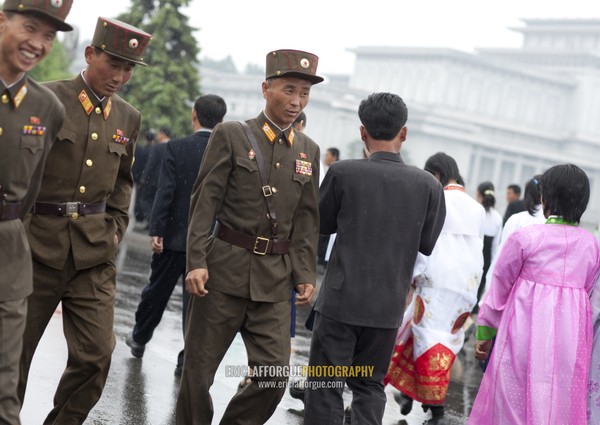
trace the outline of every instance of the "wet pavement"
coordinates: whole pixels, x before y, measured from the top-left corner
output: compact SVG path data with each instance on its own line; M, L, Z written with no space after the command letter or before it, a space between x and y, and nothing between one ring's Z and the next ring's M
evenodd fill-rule
M117 341L109 377L102 397L85 422L86 425L174 425L174 408L178 391L178 380L174 375L177 355L183 346L183 338L181 328L181 286L177 287L153 338L147 345L143 359L134 359L124 341L134 324L134 315L141 292L148 279L151 255L148 236L130 231L120 247L116 262L118 268L115 316L115 333ZM39 346L31 368L28 390L21 415L23 425L40 425L51 408L54 392L65 365L67 352L62 331L61 313L59 309L54 315ZM468 342L457 358L447 398L446 414L449 424L465 424L481 378L481 372L473 356L472 343ZM248 362L242 340L238 336L221 364L211 390L215 411L213 423L218 423L227 404L236 391L240 378L225 376L225 365L244 365ZM406 418L400 415L398 406L393 399L393 390L389 385L386 389L388 400L383 421L383 425L420 425L430 417L416 402L412 411ZM297 335L292 340L292 365L304 365L308 363L310 332L303 327L309 308L300 308L297 315ZM267 424L272 425L302 425L303 404L286 393L277 410ZM346 388L344 395L346 406L351 401L351 394Z

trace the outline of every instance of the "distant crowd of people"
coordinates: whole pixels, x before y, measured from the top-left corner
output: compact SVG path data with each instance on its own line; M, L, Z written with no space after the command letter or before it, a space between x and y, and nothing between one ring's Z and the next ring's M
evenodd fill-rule
M286 391L291 348L290 338L294 336L296 306L312 306L307 325L312 331L306 382L292 395L303 400L305 425L381 424L386 404L385 386L391 384L402 415L409 415L416 400L428 415L427 424L447 423L445 404L453 364L471 333L475 336L474 354L485 372L467 423L472 424L600 424L600 282L600 250L597 238L579 225L590 198L590 182L585 172L574 164L558 164L527 180L522 201L520 185L508 185L504 219L497 210L494 184L482 181L471 198L455 159L447 152L432 153L422 168L405 163L400 153L408 138L408 107L399 95L387 92L371 93L357 108L365 158L342 159L336 147L323 152L305 131L307 106L313 85L325 81L317 72L319 57L309 52L285 49L267 52L262 92L266 107L247 121L226 121L226 100L214 94L198 95L190 114L193 134L173 139L167 126L141 136L142 114L116 94L142 60L152 35L121 21L98 17L92 42L85 48L86 69L72 79L39 84L26 75L50 52L56 32L73 30L65 21L73 0L5 0L0 15L0 368L0 425L18 425L33 356L56 307L61 303L68 359L44 425L83 424L103 392L116 342L113 328L116 279L115 255L127 229L135 184L134 214L140 231L148 232L152 254L149 278L135 313L135 325L124 340L134 357L142 358L179 279L185 282L182 326L185 340L174 370L179 379L175 424L211 424L214 414L210 391L218 367L238 333L246 346L249 370L225 409L221 424L267 423ZM344 406L344 385L353 393L350 406ZM324 272L317 296L317 268Z

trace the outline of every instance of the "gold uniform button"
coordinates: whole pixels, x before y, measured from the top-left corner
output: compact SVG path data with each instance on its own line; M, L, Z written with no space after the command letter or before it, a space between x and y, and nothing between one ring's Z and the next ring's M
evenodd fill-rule
M83 194L84 192L85 194L86 188L85 186L84 186L80 186L79 188L79 192Z
M95 113L98 114L100 114L102 111L100 107L96 107L95 109Z
M91 134L91 139L95 141L98 139L98 134L94 132L94 133Z
M86 161L86 165L89 167L91 167L93 165L93 161L91 159L87 159Z
M1 126L0 128L0 135L1 137L3 133L3 129Z
M279 190L275 187L273 187L271 188L272 192L273 193L277 193L278 191Z
M282 168L281 167L281 165L279 162L275 164L275 168L278 169Z
M283 140L280 138L278 141L279 144L283 144Z
M9 101L9 99L7 95L5 94L3 94L1 98L2 103L7 104Z
M75 220L78 219L78 213L72 213L71 217Z

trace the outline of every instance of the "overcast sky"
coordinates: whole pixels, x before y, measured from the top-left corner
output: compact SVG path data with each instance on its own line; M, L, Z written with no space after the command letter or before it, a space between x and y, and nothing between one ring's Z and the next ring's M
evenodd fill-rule
M472 0L366 0L305 0L301 2L279 1L239 1L223 0L209 1L193 0L187 12L192 26L200 30L195 33L201 49L201 58L208 57L219 60L231 55L241 71L249 61L264 66L265 55L271 50L285 48L305 50L320 56L319 69L320 73L351 73L355 56L346 49L359 46L400 46L445 47L471 52L477 47L519 47L521 42L521 35L507 28L522 26L520 18L600 18L600 3L596 0L498 0L494 1ZM103 0L96 2L76 0L67 21L80 27L82 39L91 39L98 16L113 17L128 9L130 2L126 0Z

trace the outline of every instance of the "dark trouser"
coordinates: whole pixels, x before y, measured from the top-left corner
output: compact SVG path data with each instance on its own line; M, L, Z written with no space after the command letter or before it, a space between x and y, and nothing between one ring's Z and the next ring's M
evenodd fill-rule
M148 283L142 292L140 301L135 316L136 322L133 332L133 339L140 344L146 344L151 340L154 331L160 322L162 318L164 311L175 287L180 278L185 278L186 257L185 252L178 252L165 249L161 254L154 254L152 258L151 267L151 274ZM184 299L184 320L185 316L186 303ZM187 292L184 287L184 294Z
M64 269L56 270L34 260L33 264L34 276L34 292L28 299L27 321L24 335L18 394L22 403L24 398L30 365L37 346L58 304L62 302L63 327L68 349L67 365L58 385L54 398L54 407L44 421L44 425L81 425L101 396L110 367L112 353L116 344L113 330L116 270L113 262L109 262L83 270L76 270L71 252L67 259Z
M27 298L7 301L0 301L0 425L20 425L19 415L21 404L17 395L17 388L19 380L19 362L22 346L22 339L26 321L27 303Z
M141 222L145 220L146 218L146 214L145 214L143 202L141 198L141 194L142 192L141 187L142 186L137 183L136 184L135 189L136 193L135 196L134 211L134 215L137 222Z
M316 313L311 344L309 366L373 366L372 376L346 378L340 377L315 377L309 376L305 396L304 425L339 425L343 423L344 410L342 394L344 380L353 393L352 408L352 423L363 425L381 425L386 403L383 380L388 370L398 328L392 329L372 328L341 323Z
M176 425L210 425L214 414L209 390L213 383L216 370L239 330L241 334L247 350L249 366L288 366L290 355L290 300L277 303L257 302L221 293L211 288L205 297L191 297L187 319L185 345L185 359L176 411ZM264 424L272 415L286 390L283 381L269 383L280 384L270 388L258 387L258 377L253 377L252 382L236 393L229 403L220 423L224 425Z

